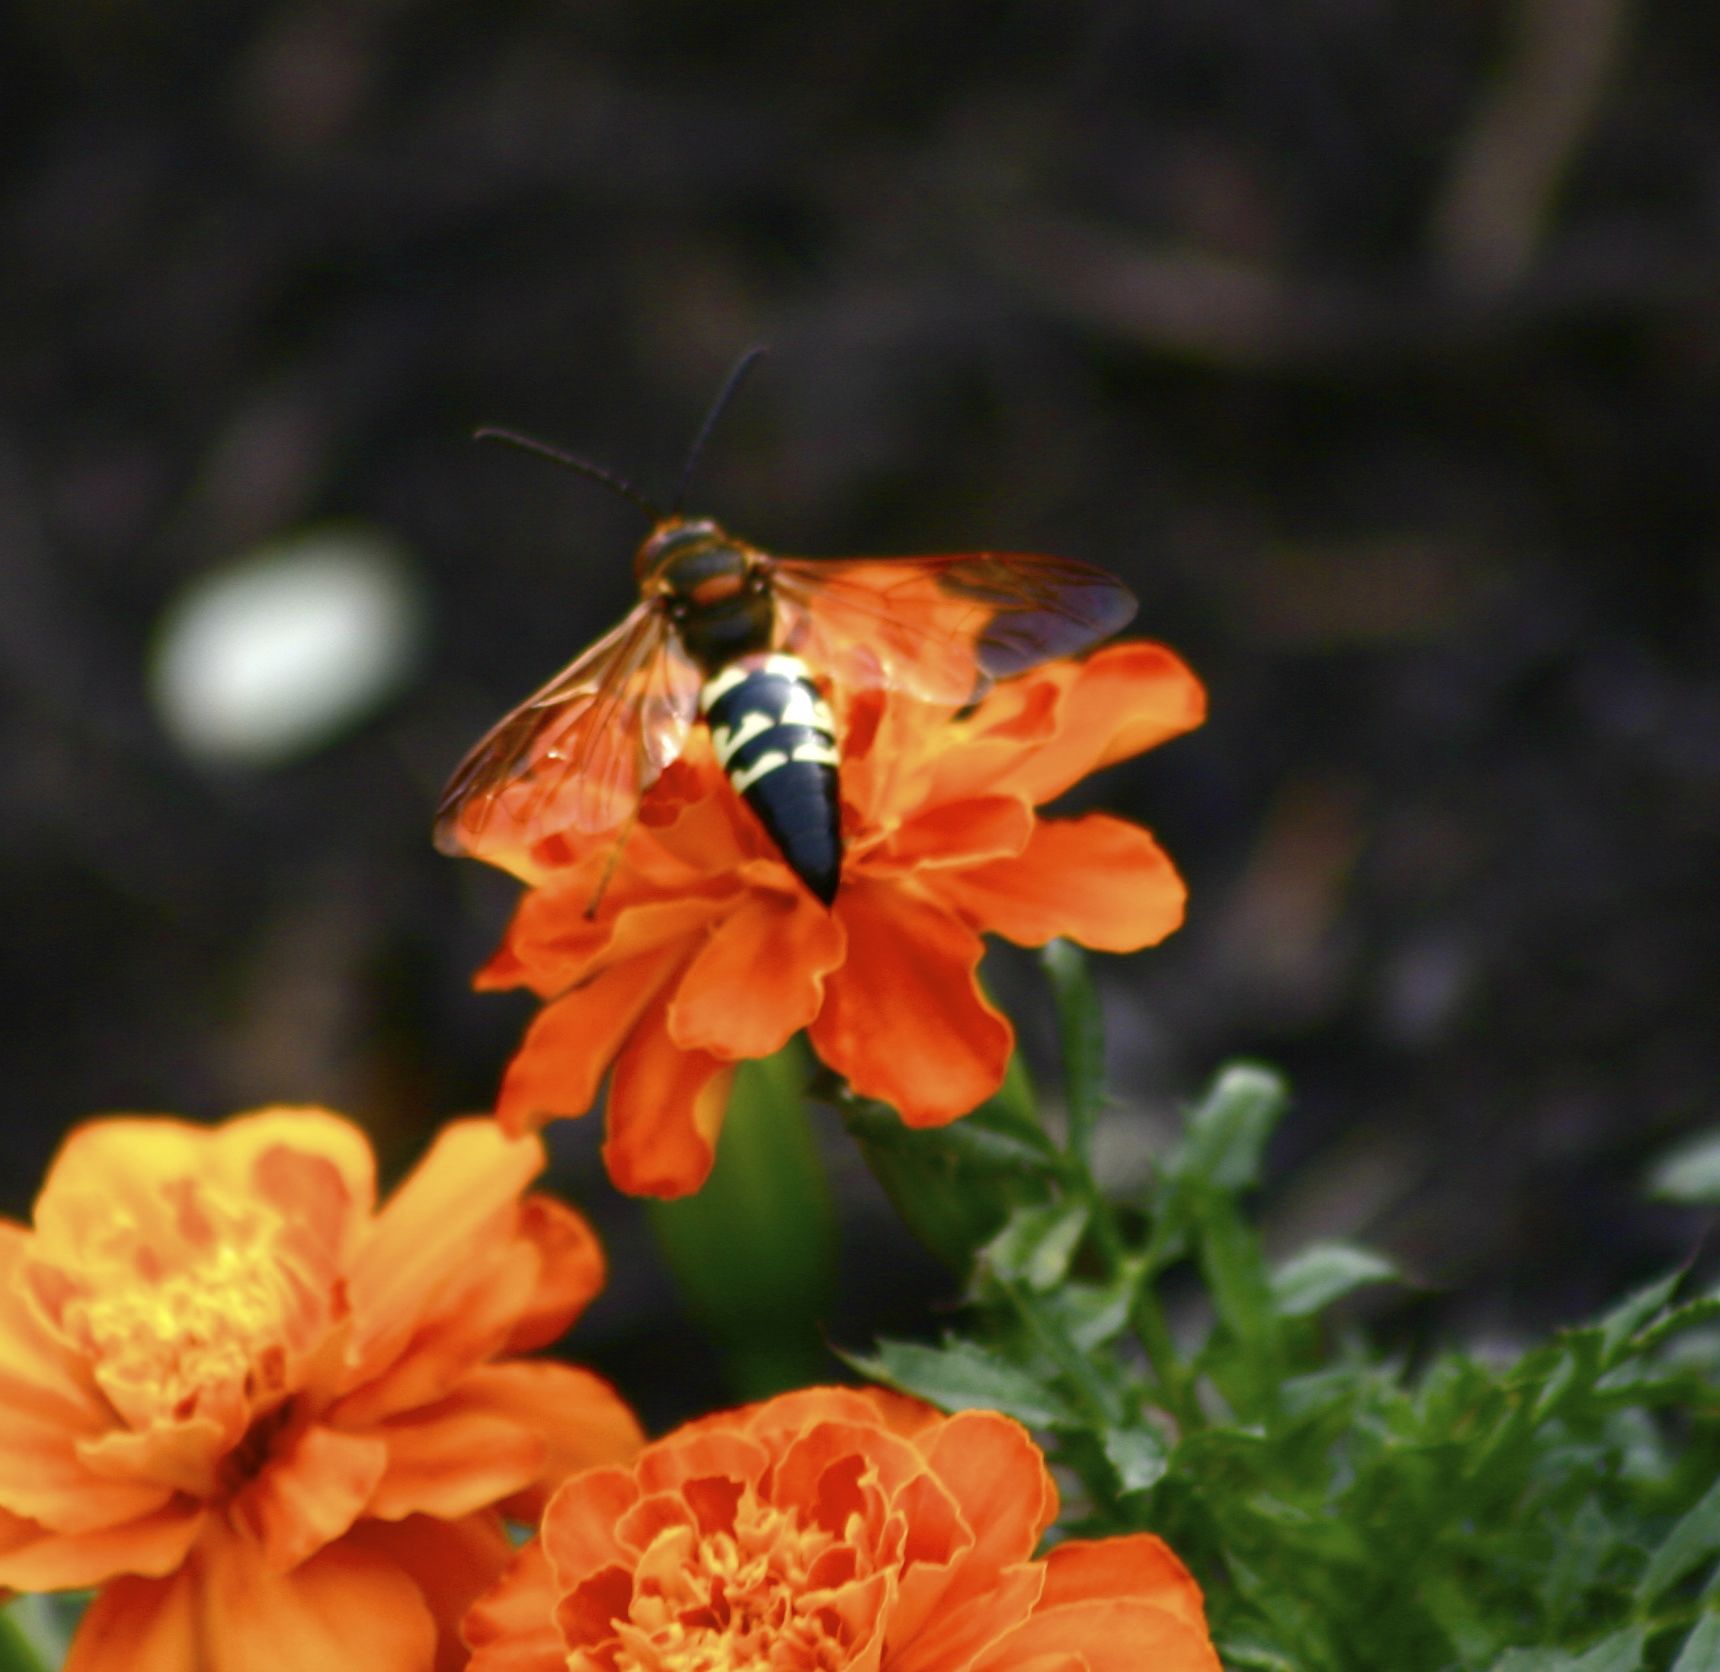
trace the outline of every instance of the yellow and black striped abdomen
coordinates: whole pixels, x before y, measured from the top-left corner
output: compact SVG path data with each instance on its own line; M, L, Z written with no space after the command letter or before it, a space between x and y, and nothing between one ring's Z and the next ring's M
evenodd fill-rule
M833 901L839 881L842 855L837 773L838 757L831 712L800 659L779 652L741 657L705 683L699 699L717 758L734 789L752 809L792 870L826 906Z

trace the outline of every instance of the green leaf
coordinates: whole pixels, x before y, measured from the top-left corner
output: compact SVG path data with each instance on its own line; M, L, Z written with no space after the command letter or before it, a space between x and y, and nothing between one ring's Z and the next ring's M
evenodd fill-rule
M1706 1613L1700 1619L1685 1641L1670 1672L1720 1672L1720 1614Z
M13 1618L13 1610L9 1609L0 1614L0 1672L47 1672L48 1662L38 1656L29 1638Z
M1172 1171L1202 1178L1224 1192L1237 1193L1258 1183L1264 1144L1287 1106L1288 1093L1283 1078L1265 1067L1243 1063L1223 1069L1204 1098L1187 1116L1185 1141L1171 1163Z
M1164 1476L1168 1463L1168 1447L1164 1436L1154 1429L1131 1427L1107 1430L1103 1437L1104 1456L1116 1472L1122 1493L1144 1490L1154 1485Z
M1636 1291L1598 1321L1602 1334L1604 1359L1610 1365L1621 1348L1652 1318L1665 1307L1683 1280L1683 1270L1676 1270Z
M1357 1245L1336 1241L1316 1243L1281 1264L1271 1275L1270 1288L1280 1314L1287 1317L1311 1316L1353 1289L1364 1285L1399 1280L1398 1268L1390 1259Z
M648 1213L663 1254L689 1309L723 1356L738 1396L755 1399L820 1377L828 1360L819 1327L828 1307L835 1266L835 1222L822 1166L804 1111L802 1059L793 1047L767 1060L741 1063L731 1095L715 1165L704 1187L694 1196L648 1204Z
M1720 1552L1720 1482L1716 1482L1672 1528L1651 1557L1637 1586L1637 1599L1642 1606L1651 1606L1671 1587L1703 1561Z
M880 1104L840 1096L837 1100L845 1124L870 1169L912 1234L952 1271L966 1275L976 1249L997 1235L1013 1208L1048 1200L1063 1165L1062 1156L1034 1118L1030 1082L1016 1057L1000 1093L976 1111L942 1128L909 1129L894 1111Z
M1515 1649L1507 1652L1495 1665L1491 1672L1637 1672L1642 1663L1646 1634L1641 1626L1631 1626L1608 1636L1583 1653L1577 1654L1558 1649Z
M1032 1427L1051 1428L1077 1425L1074 1414L1065 1401L1038 1379L977 1344L953 1338L938 1347L892 1340L880 1340L873 1355L843 1355L854 1368L872 1379L951 1411L970 1409L994 1409Z
M1690 1205L1720 1205L1720 1129L1711 1129L1685 1140L1663 1155L1651 1166L1646 1182L1647 1193L1660 1198Z
M1101 1008L1084 953L1070 942L1055 939L1045 948L1041 959L1051 979L1060 1037L1065 1098L1068 1112L1070 1149L1085 1165L1090 1163L1092 1135L1106 1099L1103 1025Z
M1085 1202L1039 1204L1017 1208L998 1234L978 1252L981 1263L992 1275L1006 1282L1020 1282L1036 1293L1046 1293L1060 1284L1067 1273L1071 1259L1089 1223L1091 1211Z

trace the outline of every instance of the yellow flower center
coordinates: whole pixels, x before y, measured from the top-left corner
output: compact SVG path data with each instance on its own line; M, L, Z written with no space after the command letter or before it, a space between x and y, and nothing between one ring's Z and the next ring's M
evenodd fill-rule
M240 1211L187 1188L180 1198L174 1236L122 1222L110 1225L73 1266L60 1268L59 1324L86 1349L97 1382L126 1423L136 1430L163 1421L185 1421L216 1400L229 1412L237 1402L253 1405L286 1391L288 1320L297 1298L272 1242L273 1215Z
M816 1561L840 1541L822 1528L801 1526L788 1512L758 1503L749 1492L737 1508L734 1533L701 1534L685 1526L660 1534L636 1566L630 1619L614 1623L621 1645L614 1672L836 1672L847 1663L844 1623L832 1605L830 1591L809 1576Z

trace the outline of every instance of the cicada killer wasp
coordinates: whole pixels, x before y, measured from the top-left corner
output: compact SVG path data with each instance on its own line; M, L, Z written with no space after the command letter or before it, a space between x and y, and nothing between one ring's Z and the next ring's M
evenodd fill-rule
M448 853L472 852L499 804L528 836L569 829L596 834L626 825L647 788L680 755L693 725L703 722L728 782L757 818L791 870L821 902L832 904L841 875L840 742L827 691L884 687L955 709L977 699L991 682L1087 648L1128 622L1137 605L1121 581L1085 563L1047 556L989 553L810 560L773 555L732 536L712 520L662 512L615 474L510 432L479 432L553 457L631 497L655 518L633 561L641 599L623 620L496 725L467 755L445 789L436 824L437 845ZM715 417L757 353L740 362L707 418L682 476L683 487Z

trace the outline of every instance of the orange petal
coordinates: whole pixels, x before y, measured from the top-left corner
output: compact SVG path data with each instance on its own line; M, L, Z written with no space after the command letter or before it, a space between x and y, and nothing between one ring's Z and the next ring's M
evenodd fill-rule
M6 1405L0 1423L0 1507L70 1534L135 1520L160 1508L173 1496L174 1486L127 1469L109 1470L92 1464L87 1453L109 1438L96 1429L94 1412L32 1409L28 1404Z
M549 1492L569 1475L593 1466L631 1461L644 1443L644 1434L631 1410L607 1382L584 1368L543 1360L488 1366L471 1373L460 1391L466 1401L512 1420L539 1439L544 1448L529 1503L512 1497L504 1507L512 1518L536 1522Z
M1145 829L1098 812L1078 819L1040 821L1026 850L1017 857L937 876L935 890L979 929L1000 934L1018 944L1037 946L1061 935L1099 951L1127 952L1161 941L1182 923L1187 890L1165 854Z
M204 1672L300 1672L319 1667L363 1667L368 1672L425 1672L434 1662L437 1634L434 1618L414 1581L393 1562L343 1541L329 1547L287 1574L271 1571L253 1545L225 1537L198 1554L202 1635L197 1658L178 1664Z
M389 1460L388 1449L379 1439L340 1432L312 1424L277 1446L258 1475L236 1496L231 1511L233 1521L256 1537L270 1566L281 1572L290 1569L346 1532L366 1508Z
M977 1656L1028 1618L1042 1587L1043 1573L1040 1564L1024 1562L993 1573L978 1595L960 1582L970 1574L971 1557L957 1568L954 1582L925 1626L908 1643L890 1645L890 1672L942 1672L949 1667L972 1668Z
M467 1610L503 1572L514 1552L499 1515L482 1514L451 1520L416 1516L393 1522L367 1521L359 1524L347 1542L402 1569L413 1580L436 1621L440 1642L433 1672L461 1672L468 1662L459 1631Z
M1063 669L1047 670L1069 679L1058 709L1056 734L1034 749L1022 751L1004 787L1028 794L1037 804L1052 800L1093 771L1143 751L1201 724L1205 716L1205 691L1184 664L1166 647L1142 642L1126 642L1103 649L1065 674Z
M473 1652L467 1672L567 1672L567 1651L555 1622L558 1591L541 1541L534 1541L519 1552L502 1577L467 1614L463 1633Z
M548 1345L564 1333L605 1285L606 1265L601 1245L587 1221L570 1206L548 1195L533 1195L522 1203L517 1234L536 1249L539 1261L537 1282L527 1307L521 1311L504 1347L508 1353L526 1352Z
M908 818L877 856L879 860L904 869L967 866L1022 854L1033 834L1035 819L1030 805L1019 796L977 795L960 800L936 804Z
M535 1138L509 1138L489 1119L467 1119L443 1127L428 1152L377 1215L371 1234L352 1262L350 1288L355 1324L357 1358L348 1385L365 1382L402 1350L439 1293L462 1277L476 1253L488 1252L499 1234L512 1229L522 1188L543 1168L543 1148Z
M1092 1599L1039 1611L973 1662L973 1672L1037 1672L1049 1656L1076 1654L1083 1672L1139 1672L1146 1666L1154 1672L1222 1672L1221 1664L1205 1631L1151 1602L1133 1598Z
M942 1601L945 1608L986 1588L1001 1570L1026 1562L1056 1513L1059 1496L1041 1455L1025 1428L993 1411L961 1411L922 1438L921 1442L935 1475L956 1500L976 1542Z
M123 1572L158 1577L179 1567L205 1524L203 1507L178 1498L163 1508L134 1521L75 1534L60 1534L0 1509L0 1585L22 1591L44 1591L97 1585Z
M1206 1623L1202 1593L1187 1568L1163 1540L1154 1535L1142 1533L1094 1540L1069 1539L1055 1548L1046 1559L1047 1579L1040 1606L1045 1609L1094 1598L1131 1597L1149 1601L1204 1631Z
M498 1098L496 1118L507 1130L530 1131L552 1118L579 1116L591 1107L603 1076L665 984L671 980L685 956L685 948L677 943L611 968L547 1003L532 1023L506 1071Z
M978 935L951 913L907 890L858 876L838 896L836 911L848 931L849 958L827 983L825 1004L809 1033L818 1055L861 1094L891 1103L909 1126L940 1125L970 1111L1001 1087L1014 1040L1010 1023L984 1000L973 976L984 950Z
M373 1516L393 1520L416 1513L447 1517L466 1515L493 1504L536 1480L545 1456L545 1442L515 1421L457 1395L427 1409L389 1422L376 1431L387 1443L388 1463L368 1508Z
M825 977L842 962L847 943L838 919L802 890L792 895L755 891L715 927L687 967L668 1005L669 1037L682 1049L706 1051L726 1061L770 1056L813 1019L822 1001Z
M609 1089L604 1158L615 1187L631 1194L670 1197L688 1194L701 1187L711 1168L734 1069L705 1051L684 1051L675 1045L667 1030L667 1005L659 1004L645 1016L617 1060Z
M82 1358L48 1328L26 1297L21 1273L32 1244L32 1233L23 1226L0 1220L0 1405L9 1413L27 1413L36 1421L60 1425L69 1436L100 1432L112 1422L111 1412L88 1384ZM0 1480L7 1472L0 1467Z
M196 1607L196 1584L189 1572L181 1572L164 1579L123 1577L104 1586L80 1620L64 1663L64 1672L149 1672L194 1668L214 1672L215 1662L203 1657Z
M616 1467L599 1467L572 1478L555 1493L545 1511L541 1529L542 1547L556 1578L558 1591L568 1591L587 1575L607 1565L630 1561L631 1555L616 1539L616 1524L642 1495L632 1470Z

